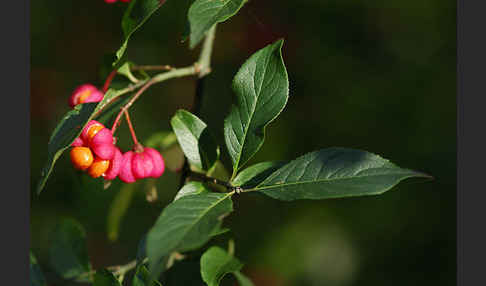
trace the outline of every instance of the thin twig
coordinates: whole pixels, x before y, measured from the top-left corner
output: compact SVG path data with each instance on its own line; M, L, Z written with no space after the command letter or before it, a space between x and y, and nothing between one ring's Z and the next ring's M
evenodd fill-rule
M133 66L132 65L131 70L135 71L138 70L142 70L146 71L151 70L157 70L168 71L174 69L172 66L168 65L141 65L137 66Z
M135 146L139 146L139 143L136 136L135 131L132 124L130 117L128 113L128 110L125 110L125 115L129 128L133 141Z
M129 102L122 107L115 120L111 130L113 134L114 134L119 124L119 119L120 121L121 116L124 112L128 110L128 109L138 98L139 96L153 84L154 84L153 77L152 79L148 81L145 85L140 88L130 100Z
M199 115L202 106L205 77L211 70L210 63L214 40L215 36L216 26L215 24L208 32L204 41L203 45L198 61L195 66L196 72L198 75L198 79L196 83L196 90L195 95L193 101L192 112L197 116ZM183 166L181 170L181 175L179 185L179 190L183 187L188 176L190 172L189 162L185 156Z
M103 86L102 91L104 93L106 93L112 81L116 75L117 73L117 69L114 69L108 76Z

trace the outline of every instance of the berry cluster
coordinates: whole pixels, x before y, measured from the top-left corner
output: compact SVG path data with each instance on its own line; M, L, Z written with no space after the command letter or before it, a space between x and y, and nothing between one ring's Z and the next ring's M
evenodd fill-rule
M120 149L116 146L112 131L99 122L92 119L82 131L80 136L74 140L70 154L70 158L73 165L76 169L87 171L88 175L94 178L102 177L106 180L112 180L117 177L125 183L132 183L139 179L148 178L148 177L157 178L161 176L165 169L165 164L163 158L159 152L152 148L142 146L137 142L135 142L134 151L128 151L123 154ZM104 94L91 84L84 84L75 89L69 100L70 107L73 107L82 103L97 102L102 101Z

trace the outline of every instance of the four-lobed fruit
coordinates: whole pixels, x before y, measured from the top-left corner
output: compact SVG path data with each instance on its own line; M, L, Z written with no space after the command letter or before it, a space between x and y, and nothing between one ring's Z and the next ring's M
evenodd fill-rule
M83 84L76 88L73 92L69 99L69 106L72 108L79 104L85 103L89 103L98 102L102 100L104 96L104 94L94 86L90 84Z
M107 160L111 160L115 153L115 147L113 143L114 141L113 135L111 131L98 121L91 120L82 131L80 138L88 147L90 147L95 154L102 159Z
M114 139L110 130L104 127L104 125L94 120L91 120L82 131L80 137L76 138L71 145L73 147L70 152L71 156L71 160L75 168L81 170L87 170L88 175L94 178L102 176L106 176L106 173L109 172L109 178L115 178L118 174L120 163L121 152L113 144Z
M123 159L121 165L121 169L119 175L120 180L126 183L132 183L139 179L147 178L151 177L156 178L160 177L165 171L165 164L163 158L160 153L156 150L152 148L145 147L142 152L129 151L123 154Z
M163 158L159 152L155 149L146 147L136 151L129 151L123 154L114 144L114 138L112 132L101 123L95 120L91 120L82 131L80 136L75 139L71 145L72 147L70 154L72 164L76 169L87 171L88 175L94 178L102 177L106 180L112 180L118 177L125 183L132 183L139 179L151 177L156 178L160 177L165 171L165 164ZM93 86L89 84L85 84L76 88L69 100L70 107L73 107L78 104L89 102L97 102L102 100L103 94Z

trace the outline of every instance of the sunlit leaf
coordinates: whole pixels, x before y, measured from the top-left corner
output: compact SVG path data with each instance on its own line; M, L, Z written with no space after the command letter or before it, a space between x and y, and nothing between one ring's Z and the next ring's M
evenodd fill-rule
M280 40L270 45L269 45L253 54L242 66L236 75L233 81L233 89L236 94L237 102L233 105L229 114L226 118L224 124L224 130L225 140L229 154L233 163L233 179L237 172L260 148L264 141L265 133L265 127L279 115L287 103L289 90L288 87L288 77L282 57L281 50L284 40Z
M429 177L428 175L411 170L401 168L377 155L365 151L342 148L329 148L309 153L292 161L275 171L254 189L259 191L273 198L288 201L299 199L322 199L381 194L389 190L402 180L412 177Z

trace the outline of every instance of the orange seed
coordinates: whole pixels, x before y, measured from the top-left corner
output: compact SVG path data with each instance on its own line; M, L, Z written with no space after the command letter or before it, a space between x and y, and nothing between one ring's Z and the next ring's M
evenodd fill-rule
M91 151L88 147L75 147L71 149L70 154L70 158L72 163L75 168L80 170L84 170L88 168L92 165L93 161L93 155Z
M104 160L97 158L96 158L88 170L88 173L91 177L96 178L102 175L108 170L110 162L108 161L110 160Z

